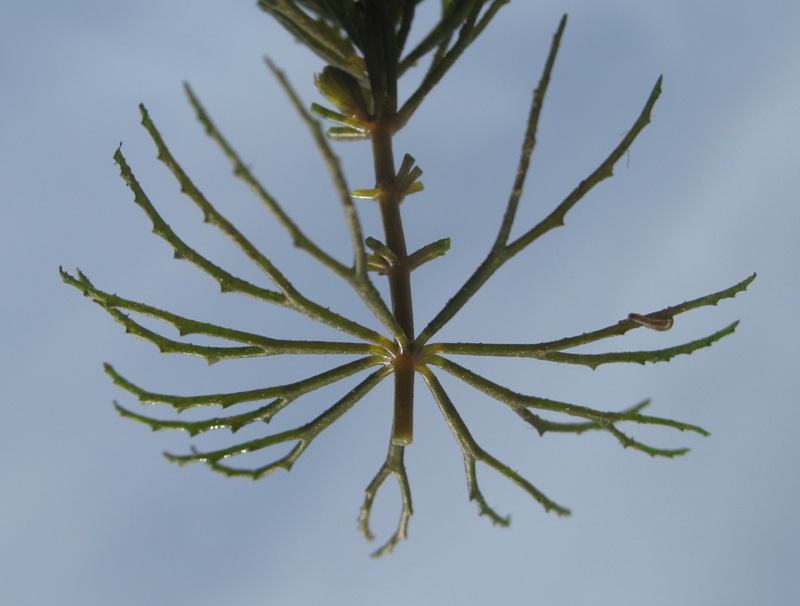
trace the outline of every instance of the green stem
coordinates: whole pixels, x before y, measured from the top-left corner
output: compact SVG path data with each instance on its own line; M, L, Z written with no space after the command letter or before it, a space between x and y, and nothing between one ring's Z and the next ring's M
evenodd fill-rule
M409 265L405 262L408 256L400 210L403 194L395 185L395 174L391 128L387 123L376 123L371 132L378 202L384 228L386 245L395 255L397 262L391 265L387 272L393 313L404 334L404 340L398 343L400 351L394 362L395 376L394 409L392 443L400 445L411 444L413 432L413 408L414 358L408 346L414 339L413 309Z
M393 314L403 333L402 338L397 339L398 353L393 363L395 379L393 424L391 442L401 447L411 443L413 432L414 353L409 347L414 339L413 310L408 256L400 210L400 205L406 193L398 182L395 168L392 139L397 117L397 71L398 49L393 15L388 5L381 3L364 3L365 25L373 34L361 41L373 99L373 119L369 129L373 152L377 199L384 229L386 245L398 260L388 268L387 273Z
M392 140L389 128L383 125L376 125L372 132L372 142L375 168L376 188L379 192L378 202L385 233L386 246L397 256L398 262L389 268L388 275L393 312L405 335L409 340L413 335L413 311L411 301L410 272L404 261L408 256L400 210L403 193L394 188L395 175Z

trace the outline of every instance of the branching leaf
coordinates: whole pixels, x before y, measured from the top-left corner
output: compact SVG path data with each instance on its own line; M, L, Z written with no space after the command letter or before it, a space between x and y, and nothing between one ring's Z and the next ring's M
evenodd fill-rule
M278 469L290 470L294 463L316 437L349 410L385 377L391 372L385 367L374 372L342 398L315 419L297 428L241 443L231 447L207 452L194 451L188 455L176 455L164 453L169 460L181 464L200 461L205 462L215 470L229 476L246 476L256 480ZM253 468L236 468L220 463L221 460L234 456L258 451L267 447L286 442L296 442L290 453L266 465Z
M122 376L109 364L105 364L104 368L115 384L136 396L138 400L144 404L161 403L170 405L178 412L197 406L218 406L225 408L242 403L262 400L275 397L294 398L343 379L363 370L384 362L378 357L367 357L342 365L330 370L293 383L277 386L237 392L191 396L183 396L155 393L139 387Z

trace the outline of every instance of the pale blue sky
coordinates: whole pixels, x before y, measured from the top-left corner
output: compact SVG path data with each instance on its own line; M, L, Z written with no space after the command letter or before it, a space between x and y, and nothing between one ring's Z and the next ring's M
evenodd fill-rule
M481 444L574 513L569 519L547 514L515 486L479 468L484 494L499 511L513 514L510 529L494 528L467 499L460 453L422 383L418 384L415 442L406 455L415 508L407 541L379 562L355 529L363 491L383 461L391 420L390 385L382 386L313 444L292 470L254 482L221 478L201 465L179 468L161 458L161 450L186 451L191 442L182 434L155 433L118 417L110 402L137 405L101 372L104 360L147 388L189 394L264 386L332 365L269 358L207 368L202 360L160 356L152 345L132 339L100 309L60 282L56 268L81 269L101 288L202 319L232 321L272 336L331 337L289 314L218 293L212 280L187 264L173 261L119 178L111 156L119 144L152 198L176 230L220 263L248 276L257 276L179 194L139 123L137 104L144 101L174 152L218 207L248 230L297 285L358 319L369 321L352 297L340 297L341 283L315 269L234 177L184 101L181 83L188 80L230 141L307 232L345 260L348 246L335 198L302 126L261 62L266 53L283 67L308 103L316 99L311 75L322 66L249 1L175 0L120 2L4 2L0 7L0 290L2 417L0 428L0 605L271 604L588 604L709 605L790 604L800 592L800 507L797 313L800 211L800 2L757 2L512 2L397 139L397 154L411 153L424 170L425 191L403 204L410 248L450 235L451 253L414 274L417 326L422 327L471 272L493 239L511 182L529 100L561 13L571 15L542 117L537 150L519 217L519 230L545 214L606 155L632 123L660 73L664 91L648 127L609 179L569 214L567 223L512 261L439 337L443 340L540 341L605 326L632 312L659 308L727 287L755 271L760 275L746 295L680 317L670 333L637 332L609 345L619 349L663 347L708 334L740 318L738 331L712 348L667 364L590 370L531 362L464 362L519 391L601 408L622 408L652 396L652 413L703 425L711 438L634 428L632 433L666 447L690 446L693 452L679 460L657 460L622 448L607 435L539 437L500 405L446 380L450 393ZM371 187L367 144L340 144L351 187ZM397 508L393 486L377 499L375 524L380 538L393 527ZM326 405L324 400L297 403L286 422L301 423ZM374 207L360 201L366 234L380 235Z

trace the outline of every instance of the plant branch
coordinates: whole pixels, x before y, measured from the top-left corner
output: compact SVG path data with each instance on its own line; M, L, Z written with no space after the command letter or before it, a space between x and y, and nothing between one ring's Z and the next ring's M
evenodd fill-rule
M272 16L298 40L307 46L326 62L340 67L358 77L364 78L364 69L363 60L356 55L352 47L340 33L337 29L329 25L322 19L314 20L299 8L290 0L259 0L258 6Z
M489 23L498 11L509 0L495 0L477 24L483 4L488 4L488 0L480 0L471 3L469 13L459 31L457 40L450 49L439 57L435 58L422 82L398 111L394 126L395 132L403 128L425 98L456 62L461 55Z
M506 257L510 258L526 247L532 242L554 228L564 226L564 218L568 211L599 183L613 175L613 167L628 150L638 135L651 120L651 111L661 93L662 76L656 82L640 114L631 128L616 147L602 163L586 178L544 219L531 229L509 245L506 250Z
M158 157L170 170L181 185L181 189L203 213L205 221L215 226L238 246L273 282L281 291L282 297L270 296L269 300L297 311L310 318L352 335L390 348L391 344L383 335L344 317L302 296L273 264L209 203L173 158L148 115L144 106L140 105L143 124L155 142L158 152ZM179 239L159 215L139 185L118 148L115 158L120 166L122 177L134 192L135 202L142 207L154 223L154 231L172 245L178 255L191 261L209 273L215 272L219 269L194 251Z
M450 3L454 8L452 23L448 24L441 32L437 32L429 42L424 41L419 48L424 44L427 52L440 41L444 38L448 40L455 28L454 24L463 21L455 44L440 56L436 56L422 82L414 93L410 96L397 113L394 128L395 132L401 129L408 121L427 95L438 83L466 49L480 34L503 5L507 4L509 0L494 0L482 18L478 21L483 5L487 4L490 0L475 0L467 3ZM407 65L411 65L410 59L416 61L417 53L413 51L403 62ZM466 17L461 17L466 12Z
M401 501L401 511L396 530L386 542L371 555L377 557L391 552L398 542L406 538L408 522L413 512L409 482L403 460L405 447L394 443L390 441L389 449L384 463L365 491L365 498L360 510L358 521L358 526L361 533L367 540L373 540L374 536L370 529L369 522L375 497L380 487L389 476L393 475L397 480L400 491Z
M267 404L252 411L224 417L216 417L201 421L186 421L158 419L134 412L114 402L115 409L122 417L130 419L148 426L154 431L167 430L183 430L193 437L201 433L222 428L227 428L233 433L247 425L259 421L268 423L274 415L295 400L294 396L276 398Z
M711 345L722 338L733 333L738 323L738 321L706 337L688 342L677 346L655 350L622 352L610 352L599 354L578 354L547 350L540 350L537 346L509 344L462 343L446 344L436 344L429 347L440 353L481 356L528 357L555 362L582 365L595 369L602 364L613 363L637 363L643 365L648 362L665 362L680 354L690 354L697 350Z
M357 275L366 275L363 241L364 239L357 211L350 195L350 188L347 184L339 159L332 151L318 122L312 118L286 76L272 61L266 58L266 64L308 129L325 163L334 185L350 236L351 246L353 253L353 264ZM348 272L344 277L350 277Z
M214 470L228 476L246 476L256 480L278 469L290 470L294 463L316 437L348 411L384 378L390 371L386 366L375 371L324 412L311 421L297 428L241 443L232 447L206 452L194 451L188 455L176 455L165 453L166 459L181 464L199 461L205 462ZM288 454L266 465L248 469L231 467L218 462L229 457L254 452L273 445L293 441L297 443Z
M261 300L284 306L288 305L285 295L254 285L227 272L198 253L181 240L163 219L152 204L139 184L121 152L119 147L113 156L120 169L120 173L123 179L134 194L134 202L144 210L153 225L153 232L167 242L173 249L175 258L188 261L212 277L219 283L222 292L238 292L249 295Z
M403 340L403 331L368 276L363 234L357 212L344 177L340 162L331 149L319 124L305 109L303 104L285 76L273 63L267 60L267 65L279 82L309 130L325 162L337 192L350 235L354 259L354 270L347 277L349 282L376 317L390 332L397 341Z
M605 328L558 340L534 344L488 344L466 343L436 343L425 346L424 351L428 353L440 353L481 356L486 355L509 357L529 357L545 359L548 353L568 349L602 340L610 337L621 336L634 329L642 328L642 325L629 319L625 319ZM756 277L755 273L747 278L723 290L656 311L646 314L648 318L661 319L671 319L683 313L705 306L715 306L722 300L735 297L739 293L744 292ZM735 323L722 330L733 330ZM705 339L719 334L715 333ZM686 345L698 342L694 341Z
M153 342L164 353L187 353L204 357L210 363L233 357L265 356L287 354L369 354L387 356L387 351L376 345L359 342L350 343L342 342L286 340L277 339L190 319L155 307L110 294L95 288L84 274L78 270L78 279L60 269L63 280L81 291L109 313L131 333L140 338ZM171 340L145 328L125 314L121 313L120 308L150 317L172 325L181 336L200 334L247 344L247 347L206 347Z
M109 364L104 364L104 369L116 385L133 394L142 404L161 403L170 405L178 412L199 406L219 406L224 409L236 404L274 398L295 398L303 394L316 390L374 366L378 365L387 369L391 369L380 358L369 356L336 367L332 369L297 382L277 386L237 392L190 396L183 396L155 393L141 388L124 378Z
M609 423L628 422L669 427L683 431L691 431L704 436L709 435L707 431L697 426L669 419L638 414L641 406L619 412L607 412L539 397L520 394L487 379L445 358L438 356L432 356L426 359L426 364L437 366L471 386L514 409L519 408L529 408L560 413L584 419L600 425L607 429ZM664 456L683 454L686 450L682 449L678 451L661 451Z
M426 382L462 452L466 470L469 498L477 502L480 515L488 515L495 524L507 526L511 520L507 517L500 516L486 501L479 487L476 472L476 462L480 461L494 469L520 487L537 501L547 512L552 510L561 515L569 515L570 511L551 500L519 474L480 448L473 438L449 397L433 372L426 366L419 366L418 370Z
M557 208L536 226L512 243L500 249L496 244L486 258L455 295L417 337L415 347L419 348L446 324L497 270L508 260L536 239L551 229L563 224L563 217L579 200L599 182L612 175L613 166L631 145L638 134L650 120L650 112L660 92L661 77L659 78L640 115L622 141L590 176L583 180L579 186L559 204ZM500 233L511 231L511 223L504 221ZM535 96L530 113L538 112L537 100ZM523 143L523 158L527 152ZM517 182L525 178L518 175Z
M540 436L544 436L548 432L580 434L592 430L602 430L606 428L593 421L581 422L557 422L545 419L533 413L527 408L520 408L518 407L513 410L519 417L536 429ZM622 411L624 414L629 415L637 413L646 407L651 403L649 399Z
M232 165L234 175L245 182L291 236L293 244L309 253L315 259L341 277L349 281L352 270L322 250L304 234L297 224L289 217L280 205L259 182L227 141L218 130L188 84L184 84L184 88L189 101L196 113L198 121L202 124L206 132L218 145Z
M567 20L567 15L564 14L554 35L545 65L537 87L534 92L516 174L500 229L493 248L498 254L507 244L510 232L514 221L528 171L531 157L536 145L538 125L544 100Z
M424 56L443 45L447 45L453 34L470 13L476 4L482 4L488 0L466 0L468 1L443 3L442 12L442 17L431 31L398 63L398 77L417 64Z

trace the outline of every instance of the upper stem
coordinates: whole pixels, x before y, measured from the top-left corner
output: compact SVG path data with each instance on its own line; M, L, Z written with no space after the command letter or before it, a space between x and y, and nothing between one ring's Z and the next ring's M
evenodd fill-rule
M392 433L392 440L394 444L406 445L411 443L413 430L413 405L414 357L408 346L414 339L413 309L409 266L406 262L408 256L400 210L404 193L396 187L391 125L384 122L376 122L371 131L376 183L377 197L385 234L386 245L398 259L387 271L393 315L403 331L405 339L397 344L400 350L394 364L395 375L394 418Z
M398 445L411 444L413 431L413 402L415 359L410 347L414 339L413 310L408 256L400 210L400 205L406 192L397 185L392 139L397 112L397 72L398 50L393 12L390 5L371 2L364 5L366 24L371 34L362 40L366 66L369 76L373 102L373 119L370 129L373 153L377 198L385 234L386 246L394 253L396 260L387 272L393 314L403 333L403 338L397 341L399 351L393 362L395 378L394 411L392 443Z
M408 342L401 344L401 350L405 353L407 343L413 340L414 331L410 281L410 271L405 261L408 256L400 210L400 205L404 194L395 187L395 172L391 131L389 126L384 124L376 124L372 132L372 142L376 182L376 189L379 193L378 202L385 234L386 246L397 256L397 261L388 271L388 276L393 312Z

